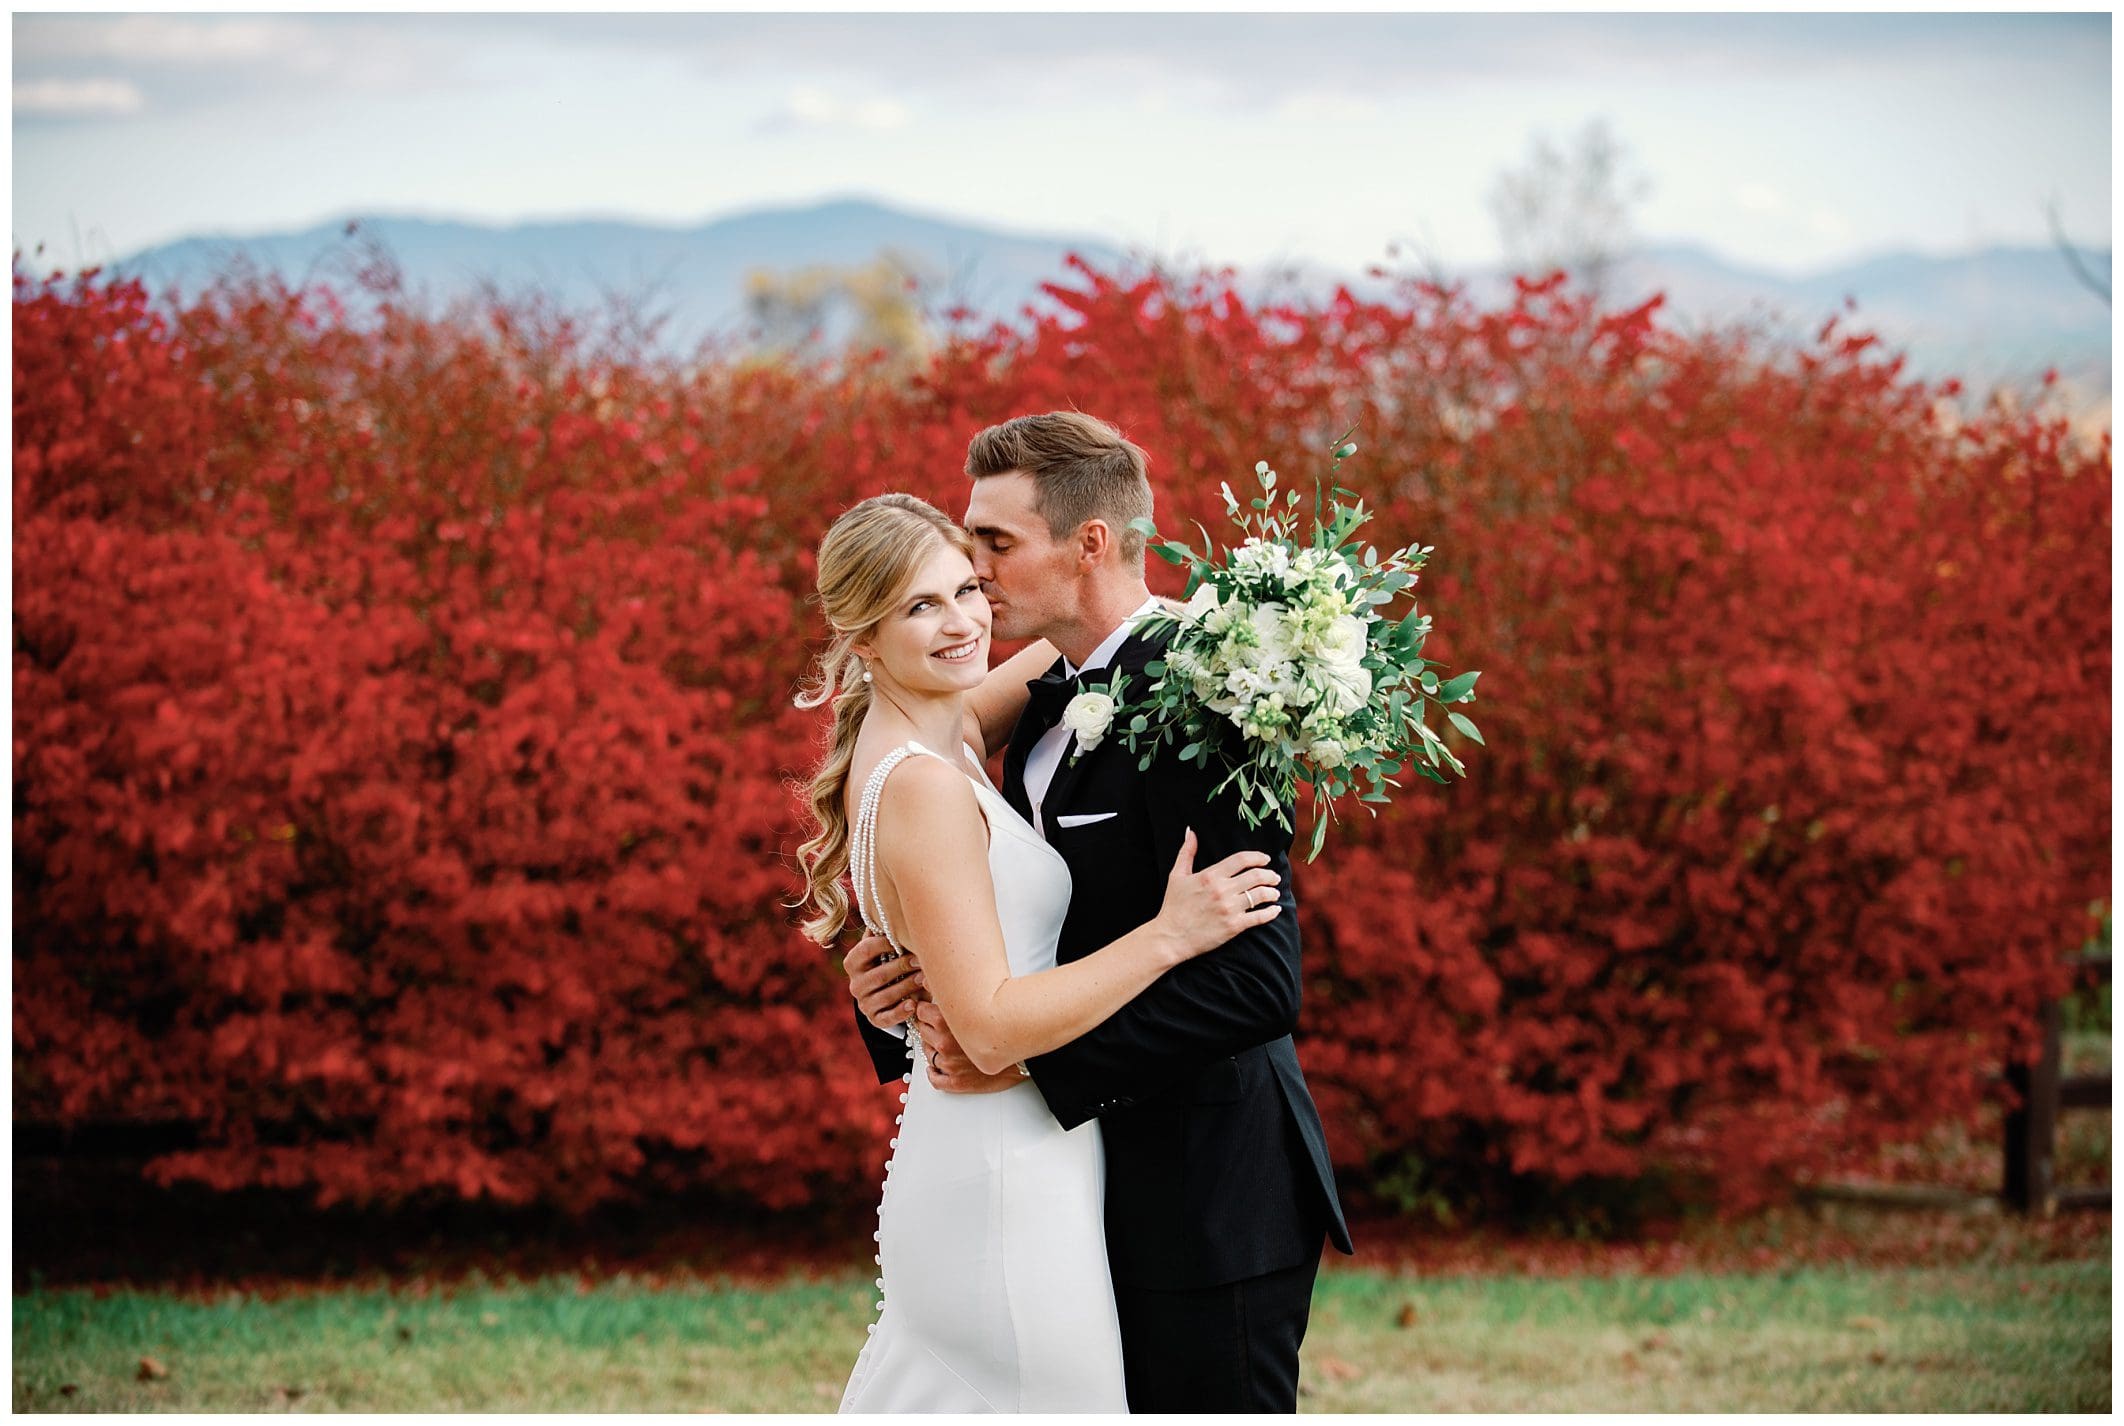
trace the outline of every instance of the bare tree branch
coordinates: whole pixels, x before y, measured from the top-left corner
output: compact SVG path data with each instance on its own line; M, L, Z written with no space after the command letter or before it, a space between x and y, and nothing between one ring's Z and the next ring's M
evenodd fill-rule
M2081 283L2095 293L2106 307L2112 306L2110 285L2098 276L2087 266L2065 234L2059 211L2059 200L2054 195L2046 205L2046 212L2054 240L2070 268Z

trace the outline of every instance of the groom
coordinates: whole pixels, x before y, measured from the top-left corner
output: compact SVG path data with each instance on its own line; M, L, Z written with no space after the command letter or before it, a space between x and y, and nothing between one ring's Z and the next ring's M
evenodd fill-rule
M1286 914L1174 969L1089 1034L1026 1063L1037 1088L1064 1129L1100 1118L1106 1157L1106 1231L1131 1411L1296 1411L1299 1354L1324 1235L1351 1253L1320 1122L1291 1041L1301 999L1300 937L1288 857L1291 835L1272 822L1246 827L1233 791L1212 795L1221 774L1162 752L1145 771L1116 729L1085 751L1060 717L1077 692L1127 674L1126 697L1142 693L1162 643L1136 633L1135 622L1158 608L1143 579L1144 537L1128 523L1153 512L1145 453L1110 425L1073 411L1016 418L975 435L965 469L974 482L965 522L977 542L975 562L999 639L1047 637L1063 657L1040 679L1007 747L1002 793L1068 862L1075 890L1059 939L1058 962L1077 960L1156 916L1186 829L1196 830L1198 867L1250 848L1270 854ZM845 959L864 1037L883 1083L910 1072L899 1026L914 1009L939 1089L984 1093L1019 1081L1019 1071L984 1077L964 1056L934 1003L912 1000L905 970L879 958L885 942L868 936Z

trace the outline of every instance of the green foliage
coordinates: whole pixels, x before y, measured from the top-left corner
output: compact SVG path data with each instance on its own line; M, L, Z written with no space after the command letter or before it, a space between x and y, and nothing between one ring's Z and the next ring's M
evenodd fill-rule
M1385 553L1359 542L1359 530L1373 518L1360 499L1334 481L1341 463L1357 446L1337 438L1326 487L1316 479L1309 531L1300 531L1298 491L1277 493L1278 475L1264 460L1255 466L1262 493L1243 511L1228 482L1222 488L1226 509L1244 537L1237 547L1220 552L1204 530L1202 551L1162 538L1148 518L1132 522L1163 560L1188 568L1188 610L1149 622L1151 632L1173 632L1166 658L1149 667L1153 681L1142 699L1124 709L1125 736L1145 767L1162 750L1204 766L1214 757L1226 773L1216 791L1237 787L1241 814L1251 827L1271 818L1289 830L1300 782L1311 786L1314 806L1308 861L1321 852L1336 800L1353 795L1369 811L1386 801L1403 766L1440 785L1466 767L1425 717L1427 703L1437 705L1453 729L1479 746L1484 740L1472 719L1443 705L1473 702L1478 671L1463 672L1443 682L1421 651L1433 624L1410 595L1434 547L1408 544ZM1406 595L1410 606L1396 619L1386 608Z

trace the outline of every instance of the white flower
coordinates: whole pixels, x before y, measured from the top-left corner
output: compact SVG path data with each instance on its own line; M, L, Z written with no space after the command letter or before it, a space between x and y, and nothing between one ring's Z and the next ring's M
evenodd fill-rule
M1218 688L1220 680L1198 653L1176 642L1169 650L1166 657L1167 669L1177 678L1187 681L1198 700L1207 700Z
M1116 706L1112 697L1103 692L1087 691L1077 695L1065 706L1061 722L1075 734L1079 751L1091 751L1102 741L1115 716Z
M1248 662L1258 668L1266 668L1289 661L1294 651L1286 621L1287 609L1283 603L1271 601L1254 607L1249 616L1256 638Z
M1181 616L1187 622L1200 623L1220 607L1220 593L1214 582L1206 580L1196 589Z
M1314 667L1321 686L1324 704L1337 716L1348 716L1363 708L1370 698L1373 682L1371 673L1360 664L1321 663Z
M1337 618L1320 637L1316 646L1318 655L1323 662L1340 667L1355 667L1361 663L1367 648L1367 630L1363 621L1353 616L1345 614Z
M1333 738L1316 740L1309 746L1309 756L1316 766L1322 769L1332 769L1341 765L1345 758L1346 753L1342 744Z
M1282 585L1291 567L1289 550L1280 543L1264 541L1257 537L1250 537L1231 553L1230 568L1243 574L1268 577Z

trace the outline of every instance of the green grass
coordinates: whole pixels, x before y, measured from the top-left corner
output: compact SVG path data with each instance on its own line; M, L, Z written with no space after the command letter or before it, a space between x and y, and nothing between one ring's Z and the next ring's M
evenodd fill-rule
M1302 1407L1308 1411L2109 1410L2110 1276L2106 1259L1943 1268L1795 1268L1774 1273L1599 1277L1411 1277L1331 1268L1322 1275L1306 1347ZM832 1411L872 1313L867 1277L852 1275L761 1288L726 1285L648 1288L619 1277L587 1287L571 1276L520 1284L475 1282L440 1291L336 1290L267 1300L235 1293L204 1302L151 1293L32 1289L14 1297L12 1398L15 1411ZM144 1355L168 1368L161 1380L137 1378Z
M1307 1348L1308 1409L1324 1411L1642 1412L1647 1411L2108 1411L2110 1402L2110 1274L2107 1262L2064 1262L2000 1268L1805 1268L1782 1273L1591 1278L1467 1278L1413 1283L1351 1274L1332 1280L1317 1301ZM1412 1325L1397 1325L1407 1304L1416 1306Z

